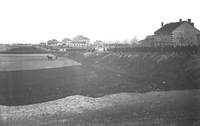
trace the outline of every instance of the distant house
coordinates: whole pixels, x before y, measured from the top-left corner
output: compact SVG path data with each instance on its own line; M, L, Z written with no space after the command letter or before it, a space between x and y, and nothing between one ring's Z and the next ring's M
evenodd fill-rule
M104 42L100 40L96 40L93 44L93 46L98 47L103 47L104 46Z
M93 44L94 49L95 47L95 51L97 51L102 52L107 50L107 48L105 46L104 42L100 40L96 40Z
M146 38L142 40L139 41L138 44L143 45L148 45L155 44L154 35L148 35L150 36L146 36Z
M72 40L68 38L64 38L61 42L63 46L70 46L70 44L72 41Z
M169 23L164 25L163 21L161 24L161 28L160 28L154 32L154 41L157 43L197 43L197 37L200 32L197 28L194 27L194 23L191 22L191 19L188 19L188 21L182 21L182 19L180 19L179 22Z
M90 45L90 39L88 39L88 38L81 35L78 35L74 38L73 39L71 43L70 41L70 46L73 47L86 47Z

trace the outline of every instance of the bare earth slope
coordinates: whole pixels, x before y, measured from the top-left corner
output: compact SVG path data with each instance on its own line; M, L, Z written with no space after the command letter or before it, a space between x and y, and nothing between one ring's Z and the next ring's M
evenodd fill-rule
M85 52L81 53L77 52L69 52L64 56L74 60L86 65L90 65L102 68L113 71L120 72L135 79L135 80L143 78L142 82L140 81L136 83L144 84L147 83L152 86L149 87L156 87L163 83L159 89L163 90L167 90L165 86L169 86L169 90L192 89L196 89L200 87L199 82L200 84L200 55L194 54L167 54L145 53L99 53ZM151 91L152 89L146 88L146 91ZM142 90L145 92L145 89Z

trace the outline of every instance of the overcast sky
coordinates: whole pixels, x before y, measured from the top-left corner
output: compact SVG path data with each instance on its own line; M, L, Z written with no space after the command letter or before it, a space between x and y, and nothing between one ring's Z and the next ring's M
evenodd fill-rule
M167 23L179 21L180 17L183 20L191 19L197 29L200 29L199 4L199 0L192 0L188 1L180 0L113 0L0 0L0 43L33 43L46 42L51 39L56 39L60 41L66 37L71 39L77 35L82 35L88 37L92 42L96 40L111 41L130 39L136 36L141 39L148 35L152 35L155 31L161 27L161 22Z

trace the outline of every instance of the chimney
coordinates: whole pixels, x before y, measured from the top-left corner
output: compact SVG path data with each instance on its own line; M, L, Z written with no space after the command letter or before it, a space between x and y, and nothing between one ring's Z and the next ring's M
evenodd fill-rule
M190 23L192 24L190 25L194 27L194 23Z
M191 19L188 19L188 23L191 24Z
M161 21L161 27L165 26L164 25L163 21L162 23Z
M180 24L182 24L182 19L179 19Z

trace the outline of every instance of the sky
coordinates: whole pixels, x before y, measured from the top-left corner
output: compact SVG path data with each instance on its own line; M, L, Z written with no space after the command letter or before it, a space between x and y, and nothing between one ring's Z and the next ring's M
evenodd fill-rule
M105 42L123 41L126 39L131 39L136 36L139 40L144 39L148 35L153 35L155 31L161 27L161 22L167 23L180 21L178 19L186 20L190 18L196 28L200 30L199 4L199 0L192 0L188 1L184 0L0 0L0 43L8 44L17 43L31 43L35 44L53 39L60 41L65 38L73 39L77 35L82 35L89 38L92 42L96 40L101 40Z

